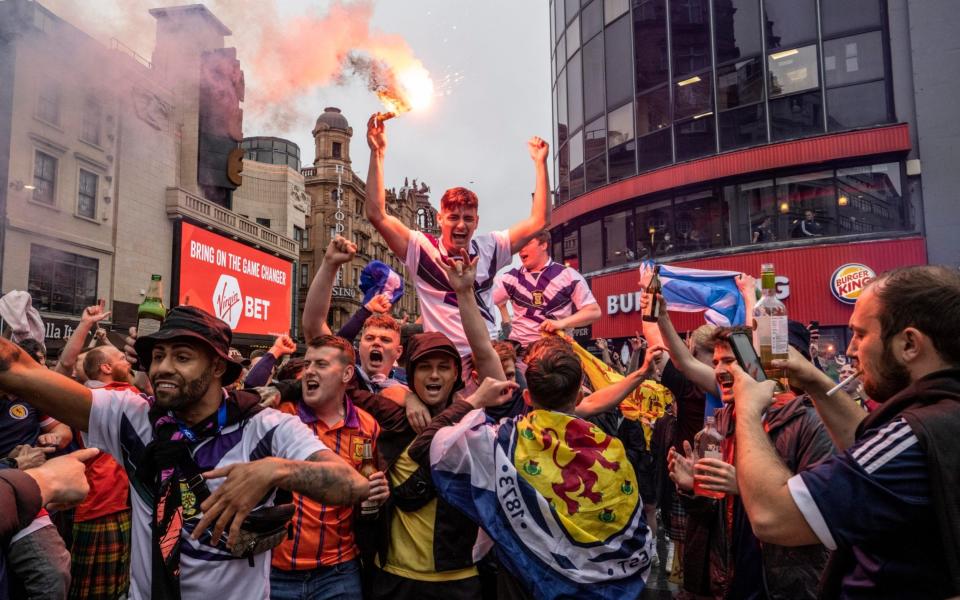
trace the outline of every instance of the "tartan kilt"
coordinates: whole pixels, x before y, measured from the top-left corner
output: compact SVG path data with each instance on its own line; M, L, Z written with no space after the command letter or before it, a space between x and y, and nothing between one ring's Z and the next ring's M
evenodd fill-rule
M684 542L687 523L687 513L680 499L679 494L673 494L670 510L670 517L667 521L666 526L666 534L674 542Z
M84 522L75 522L73 528L71 579L69 594L70 600L114 600L125 595L129 587L131 532L131 511L129 509Z

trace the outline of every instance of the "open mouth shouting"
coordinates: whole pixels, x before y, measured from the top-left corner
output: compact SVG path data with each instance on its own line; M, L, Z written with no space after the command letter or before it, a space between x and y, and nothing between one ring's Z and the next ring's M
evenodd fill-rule
M319 380L313 377L304 377L303 382L304 390L306 395L314 396L318 392L320 388L320 384Z
M384 357L382 350L378 349L371 349L369 356L369 362L371 366L378 367L382 365Z
M732 397L733 393L733 389L734 381L731 373L723 371L716 374L716 380L720 388L723 398L728 399Z
M468 231L462 231L464 232L452 231L451 234L451 239L454 245L458 247L466 247L468 238Z

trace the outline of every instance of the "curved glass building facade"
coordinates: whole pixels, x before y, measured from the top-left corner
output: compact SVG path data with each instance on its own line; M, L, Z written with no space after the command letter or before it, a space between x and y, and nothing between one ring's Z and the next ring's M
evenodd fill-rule
M298 145L291 141L277 137L261 136L244 138L241 144L246 159L268 164L288 166L299 173L300 167L300 150Z
M554 177L553 256L586 274L601 304L605 278L634 268L647 259L689 266L759 272L752 254L788 251L895 240L912 240L910 252L891 245L889 252L926 263L925 212L919 166L917 105L923 92L914 90L917 73L928 68L914 56L927 53L912 13L921 11L928 28L951 9L944 1L916 7L905 0L553 0L550 4ZM602 335L613 333L606 318L599 323ZM899 263L878 259L877 272ZM833 272L833 263L819 268Z

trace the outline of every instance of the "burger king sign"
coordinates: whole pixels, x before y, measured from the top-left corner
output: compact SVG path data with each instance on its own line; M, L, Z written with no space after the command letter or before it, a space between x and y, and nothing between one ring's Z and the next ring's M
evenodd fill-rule
M845 304L854 304L868 283L877 276L871 268L859 263L850 263L841 266L835 270L831 278L831 292L836 299Z

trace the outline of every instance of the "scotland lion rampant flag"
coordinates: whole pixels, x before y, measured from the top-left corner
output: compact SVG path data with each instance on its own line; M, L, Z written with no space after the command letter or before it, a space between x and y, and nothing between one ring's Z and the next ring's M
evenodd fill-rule
M433 441L430 454L434 484L440 495L479 524L495 543L499 561L537 598L617 599L622 600L637 598L644 587L654 550L645 521L634 473L620 441L584 420L557 412L540 410L495 424L489 421L482 410L474 410L455 426L440 429Z
M361 273L359 286L364 295L362 302L366 305L376 294L386 294L393 305L402 297L404 291L403 278L384 263L373 259L364 268Z

